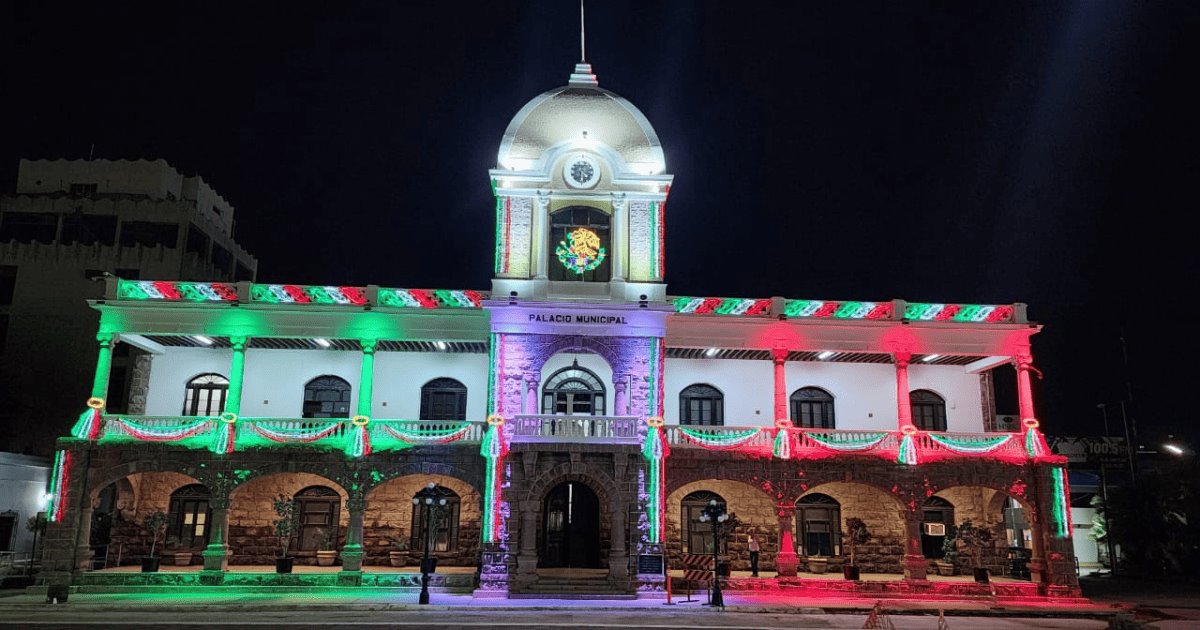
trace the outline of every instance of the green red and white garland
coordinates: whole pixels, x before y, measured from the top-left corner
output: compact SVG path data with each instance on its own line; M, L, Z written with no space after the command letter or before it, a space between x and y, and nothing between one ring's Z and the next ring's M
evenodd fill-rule
M292 427L282 426L277 423L261 420L250 421L249 425L256 434L271 441L281 443L312 443L335 433L342 424L338 421L323 423L308 427Z
M105 399L93 396L87 400L88 409L82 413L78 420L71 430L71 435L79 439L84 439L92 441L98 440L101 434L102 424L102 411L105 405Z
M848 435L836 433L831 434L806 432L806 437L822 447L837 451L847 452L864 451L873 448L879 444L889 435L885 432L857 433Z
M504 417L494 414L488 417L488 426L480 447L480 453L485 459L484 507L482 517L483 541L490 543L497 542L503 517L502 509L501 464L508 450L507 441L503 433Z
M713 432L713 431L680 426L678 431L690 442L711 450L726 450L735 449L745 444L757 436L763 430L759 428L725 432Z
M934 442L956 453L965 454L984 454L989 453L1001 447L1010 441L1012 434L988 437L956 438L929 432L928 437Z
M661 543L665 498L665 481L663 477L664 460L671 453L665 437L662 417L655 416L647 419L647 433L643 446L642 453L648 464L649 474L646 491L647 495L647 517L649 524L648 538L651 544Z
M470 423L464 422L458 426L433 429L407 428L401 428L385 423L381 423L384 432L393 438L409 444L445 444L460 440L467 435L471 427Z
M213 422L211 418L199 418L193 421L187 421L165 426L156 426L137 422L128 418L116 417L109 417L106 422L122 428L128 435L139 440L148 441L168 442L179 441L196 435L210 428Z

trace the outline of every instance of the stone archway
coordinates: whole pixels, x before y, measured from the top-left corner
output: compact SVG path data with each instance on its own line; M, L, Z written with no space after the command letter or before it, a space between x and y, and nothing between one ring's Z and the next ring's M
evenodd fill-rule
M329 478L308 472L269 472L251 478L235 487L229 494L228 527L228 542L231 565L270 565L279 554L281 542L275 533L274 523L278 518L274 510L274 500L279 497L292 498L304 489L325 487L337 494L335 509L330 510L332 525L337 524L331 547L340 550L350 515L345 505L349 494L340 484ZM298 557L297 563L315 563L315 551L297 551L294 539L289 546L289 555Z
M447 544L444 550L433 549L432 554L438 558L440 566L472 566L476 565L481 534L482 496L477 488L457 477L439 474L414 473L391 478L371 488L365 496L363 546L365 565L390 565L389 553L393 551L409 551L408 565L418 562L417 546L413 541L414 527L420 527L413 521L414 511L412 501L414 495L429 483L448 489L457 497L457 512L451 516L455 517L453 544Z
M129 473L101 486L90 488L84 514L87 518L86 529L82 532L95 554L91 566L97 568L122 565L136 564L142 556L149 554L152 542L143 524L147 517L160 512L169 518L161 536L153 545L156 556L172 550L177 529L185 525L173 510L172 496L175 491L194 484L203 485L201 481L189 475L173 471L148 471ZM107 510L98 509L102 496L108 494L111 485L111 496L102 497L105 502L112 501Z
M588 484L577 481L563 481L551 489L542 500L540 531L538 550L538 568L577 568L592 569L601 568L600 545L600 508L598 495Z

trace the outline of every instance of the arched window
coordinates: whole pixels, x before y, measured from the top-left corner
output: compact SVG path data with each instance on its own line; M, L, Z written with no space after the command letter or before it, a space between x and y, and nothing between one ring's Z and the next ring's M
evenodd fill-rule
M452 490L442 486L436 486L434 490L447 500L445 506L432 508L431 516L432 538L432 552L454 551L457 547L459 527L460 505L460 496ZM412 533L411 548L416 551L424 551L426 541L430 535L426 528L425 511L431 508L423 503L416 503L412 512L412 521L410 531Z
M182 415L189 416L219 416L223 411L229 385L228 379L220 374L208 373L194 377L186 386L185 399Z
M298 519L297 550L310 551L321 549L324 540L336 541L341 503L341 498L337 491L325 486L310 486L297 493L294 497Z
M313 379L305 385L304 393L303 418L349 418L351 390L350 383L339 377L331 375L323 375Z
M922 520L921 542L924 558L939 559L945 556L943 546L946 532L955 525L953 505L945 499L933 495L926 500L921 510Z
M825 429L835 429L834 404L834 398L830 393L823 389L815 387L803 387L792 393L790 397L790 418L795 425L802 428Z
M841 554L840 513L840 504L830 496L818 493L802 496L797 502L796 523L798 538L801 548L801 555L814 556L835 556Z
M556 281L606 282L611 278L611 258L614 254L611 247L610 236L610 215L595 208L584 206L570 206L550 213L549 241L547 250L549 274L549 280ZM569 269L561 261L556 251L560 244L569 245L568 235L580 228L588 230L598 237L600 247L607 253L601 263L595 268L581 274Z
M723 426L723 394L713 386L706 384L693 384L682 390L680 394L680 411L679 422L683 425Z
M947 426L945 400L939 395L929 390L920 389L910 392L910 401L913 423L919 429L929 431L946 431Z
M421 389L420 420L466 420L466 403L467 389L460 381L450 378L437 378L426 383Z
M576 360L571 366L557 371L548 379L543 391L542 413L562 415L605 415L605 388L597 376L592 371L580 367Z
M681 511L683 531L684 552L694 554L713 554L713 541L712 524L699 521L703 509L714 499L718 505L725 506L726 502L722 496L710 491L697 491L689 494L681 500ZM722 553L724 550L724 541L722 541Z
M211 495L209 490L204 484L190 484L180 488L171 494L168 513L170 518L167 536L175 538L181 549L190 549L207 545L209 531L207 526L211 518L209 503Z

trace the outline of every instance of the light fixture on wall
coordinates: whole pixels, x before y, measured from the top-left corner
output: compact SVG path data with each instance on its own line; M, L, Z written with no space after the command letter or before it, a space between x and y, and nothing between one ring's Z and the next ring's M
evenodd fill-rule
M719 352L719 348L708 348L704 354L706 358L712 358L716 356Z
M317 344L323 348L330 348L332 344L330 341L324 338L315 338L314 340Z
M822 351L817 356L818 360L826 360L834 355L834 351Z
M214 341L210 338L206 336L202 335L194 335L193 339L199 342L204 345L209 346L213 345Z
M927 363L935 360L939 358L941 356L938 354L933 354L925 356L922 360L922 361Z
M439 340L434 343L439 351L446 351L448 347L447 343L443 341Z

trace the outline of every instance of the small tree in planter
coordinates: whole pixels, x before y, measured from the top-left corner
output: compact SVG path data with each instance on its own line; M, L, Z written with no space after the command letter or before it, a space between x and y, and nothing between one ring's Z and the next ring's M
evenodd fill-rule
M336 546L337 528L336 524L330 527L321 529L318 541L317 562L318 566L332 566L336 560L337 554Z
M946 531L943 541L943 558L935 561L938 570L938 574L942 576L950 576L954 575L958 553L957 546L957 528L951 524L946 524Z
M160 558L154 554L159 541L163 536L170 517L160 510L151 513L144 517L142 525L150 537L151 543L149 555L142 558L142 572L157 572L159 568Z
M959 525L957 534L959 539L972 550L974 559L974 578L977 583L989 583L988 569L982 567L982 559L983 551L992 546L995 537L992 529L982 526L976 526L968 519Z
M274 532L280 543L280 555L276 562L276 573L292 573L294 559L287 555L290 542L296 530L296 505L293 499L281 494L273 501L273 509L280 518L274 521Z
M857 546L869 542L871 535L864 521L855 517L846 518L845 544L850 548L850 563L843 567L844 578L848 580L860 580L860 570L856 563L856 554Z

